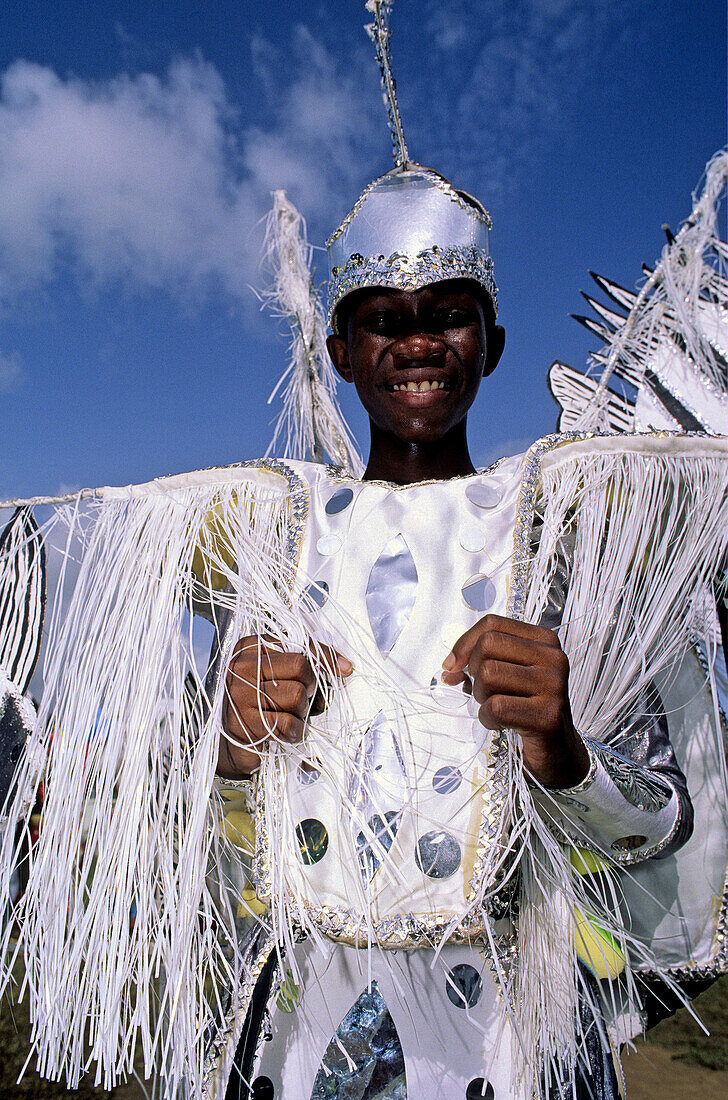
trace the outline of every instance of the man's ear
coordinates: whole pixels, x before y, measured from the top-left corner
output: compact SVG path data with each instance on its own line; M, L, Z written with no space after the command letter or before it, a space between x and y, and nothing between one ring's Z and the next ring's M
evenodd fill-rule
M487 330L486 343L486 353L483 371L483 376L486 377L494 371L503 353L505 342L505 330L503 326L496 325Z
M347 340L340 336L332 334L327 337L326 343L329 354L336 370L345 382L353 382L353 376L350 365Z

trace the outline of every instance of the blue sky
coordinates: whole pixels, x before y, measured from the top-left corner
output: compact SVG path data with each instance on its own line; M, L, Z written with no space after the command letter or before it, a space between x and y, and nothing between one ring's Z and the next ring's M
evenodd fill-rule
M284 187L307 219L312 242L321 245L368 181L391 166L390 145L362 0L276 3L222 0L203 6L180 1L93 4L5 0L0 41L0 377L5 455L0 482L2 497L132 481L256 456L267 448L272 412L265 400L286 361L286 336L256 300L260 227L273 188ZM594 341L567 316L583 310L579 289L589 289L589 267L632 287L663 246L662 224L680 225L707 158L725 142L725 4L708 0L654 3L650 0L396 0L392 18L394 64L410 154L481 199L493 216L492 247L508 344L498 372L485 383L470 422L475 462L484 463L553 429L557 410L546 390L545 373L556 356L580 367ZM350 392L341 401L364 446L367 431ZM326 277L325 254L319 252L317 278Z

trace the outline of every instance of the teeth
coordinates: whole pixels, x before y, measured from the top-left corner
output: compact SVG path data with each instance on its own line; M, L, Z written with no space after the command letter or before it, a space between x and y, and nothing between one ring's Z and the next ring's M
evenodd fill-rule
M425 380L420 382L411 381L407 383L399 384L395 384L393 388L396 391L421 392L428 392L431 390L445 390L445 383L441 381L435 381Z

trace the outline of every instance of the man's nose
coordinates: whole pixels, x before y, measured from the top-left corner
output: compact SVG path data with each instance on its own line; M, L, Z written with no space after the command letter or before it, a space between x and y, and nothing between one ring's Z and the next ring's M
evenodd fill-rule
M425 363L430 360L440 359L444 357L445 349L444 343L436 336L424 333L411 333L399 339L391 346L390 350L395 366L406 366L415 363Z

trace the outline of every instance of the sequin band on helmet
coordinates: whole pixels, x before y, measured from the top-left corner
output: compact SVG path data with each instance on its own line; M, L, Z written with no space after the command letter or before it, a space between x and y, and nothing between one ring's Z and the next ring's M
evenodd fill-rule
M344 297L356 290L379 287L407 290L416 290L433 283L456 278L472 279L484 289L497 313L497 293L488 243L489 215L475 199L454 189L446 179L431 169L411 165L406 168L397 168L369 184L350 213L327 242L330 265L328 300L329 323L336 329L335 311Z
M412 291L440 281L462 278L474 280L484 289L493 304L494 314L497 315L497 289L494 278L492 258L476 246L464 246L442 249L435 245L412 258L402 252L388 256L365 257L359 254L353 254L345 265L333 269L329 283L327 307L330 325L337 332L335 314L337 306L350 293L358 289L381 287Z

